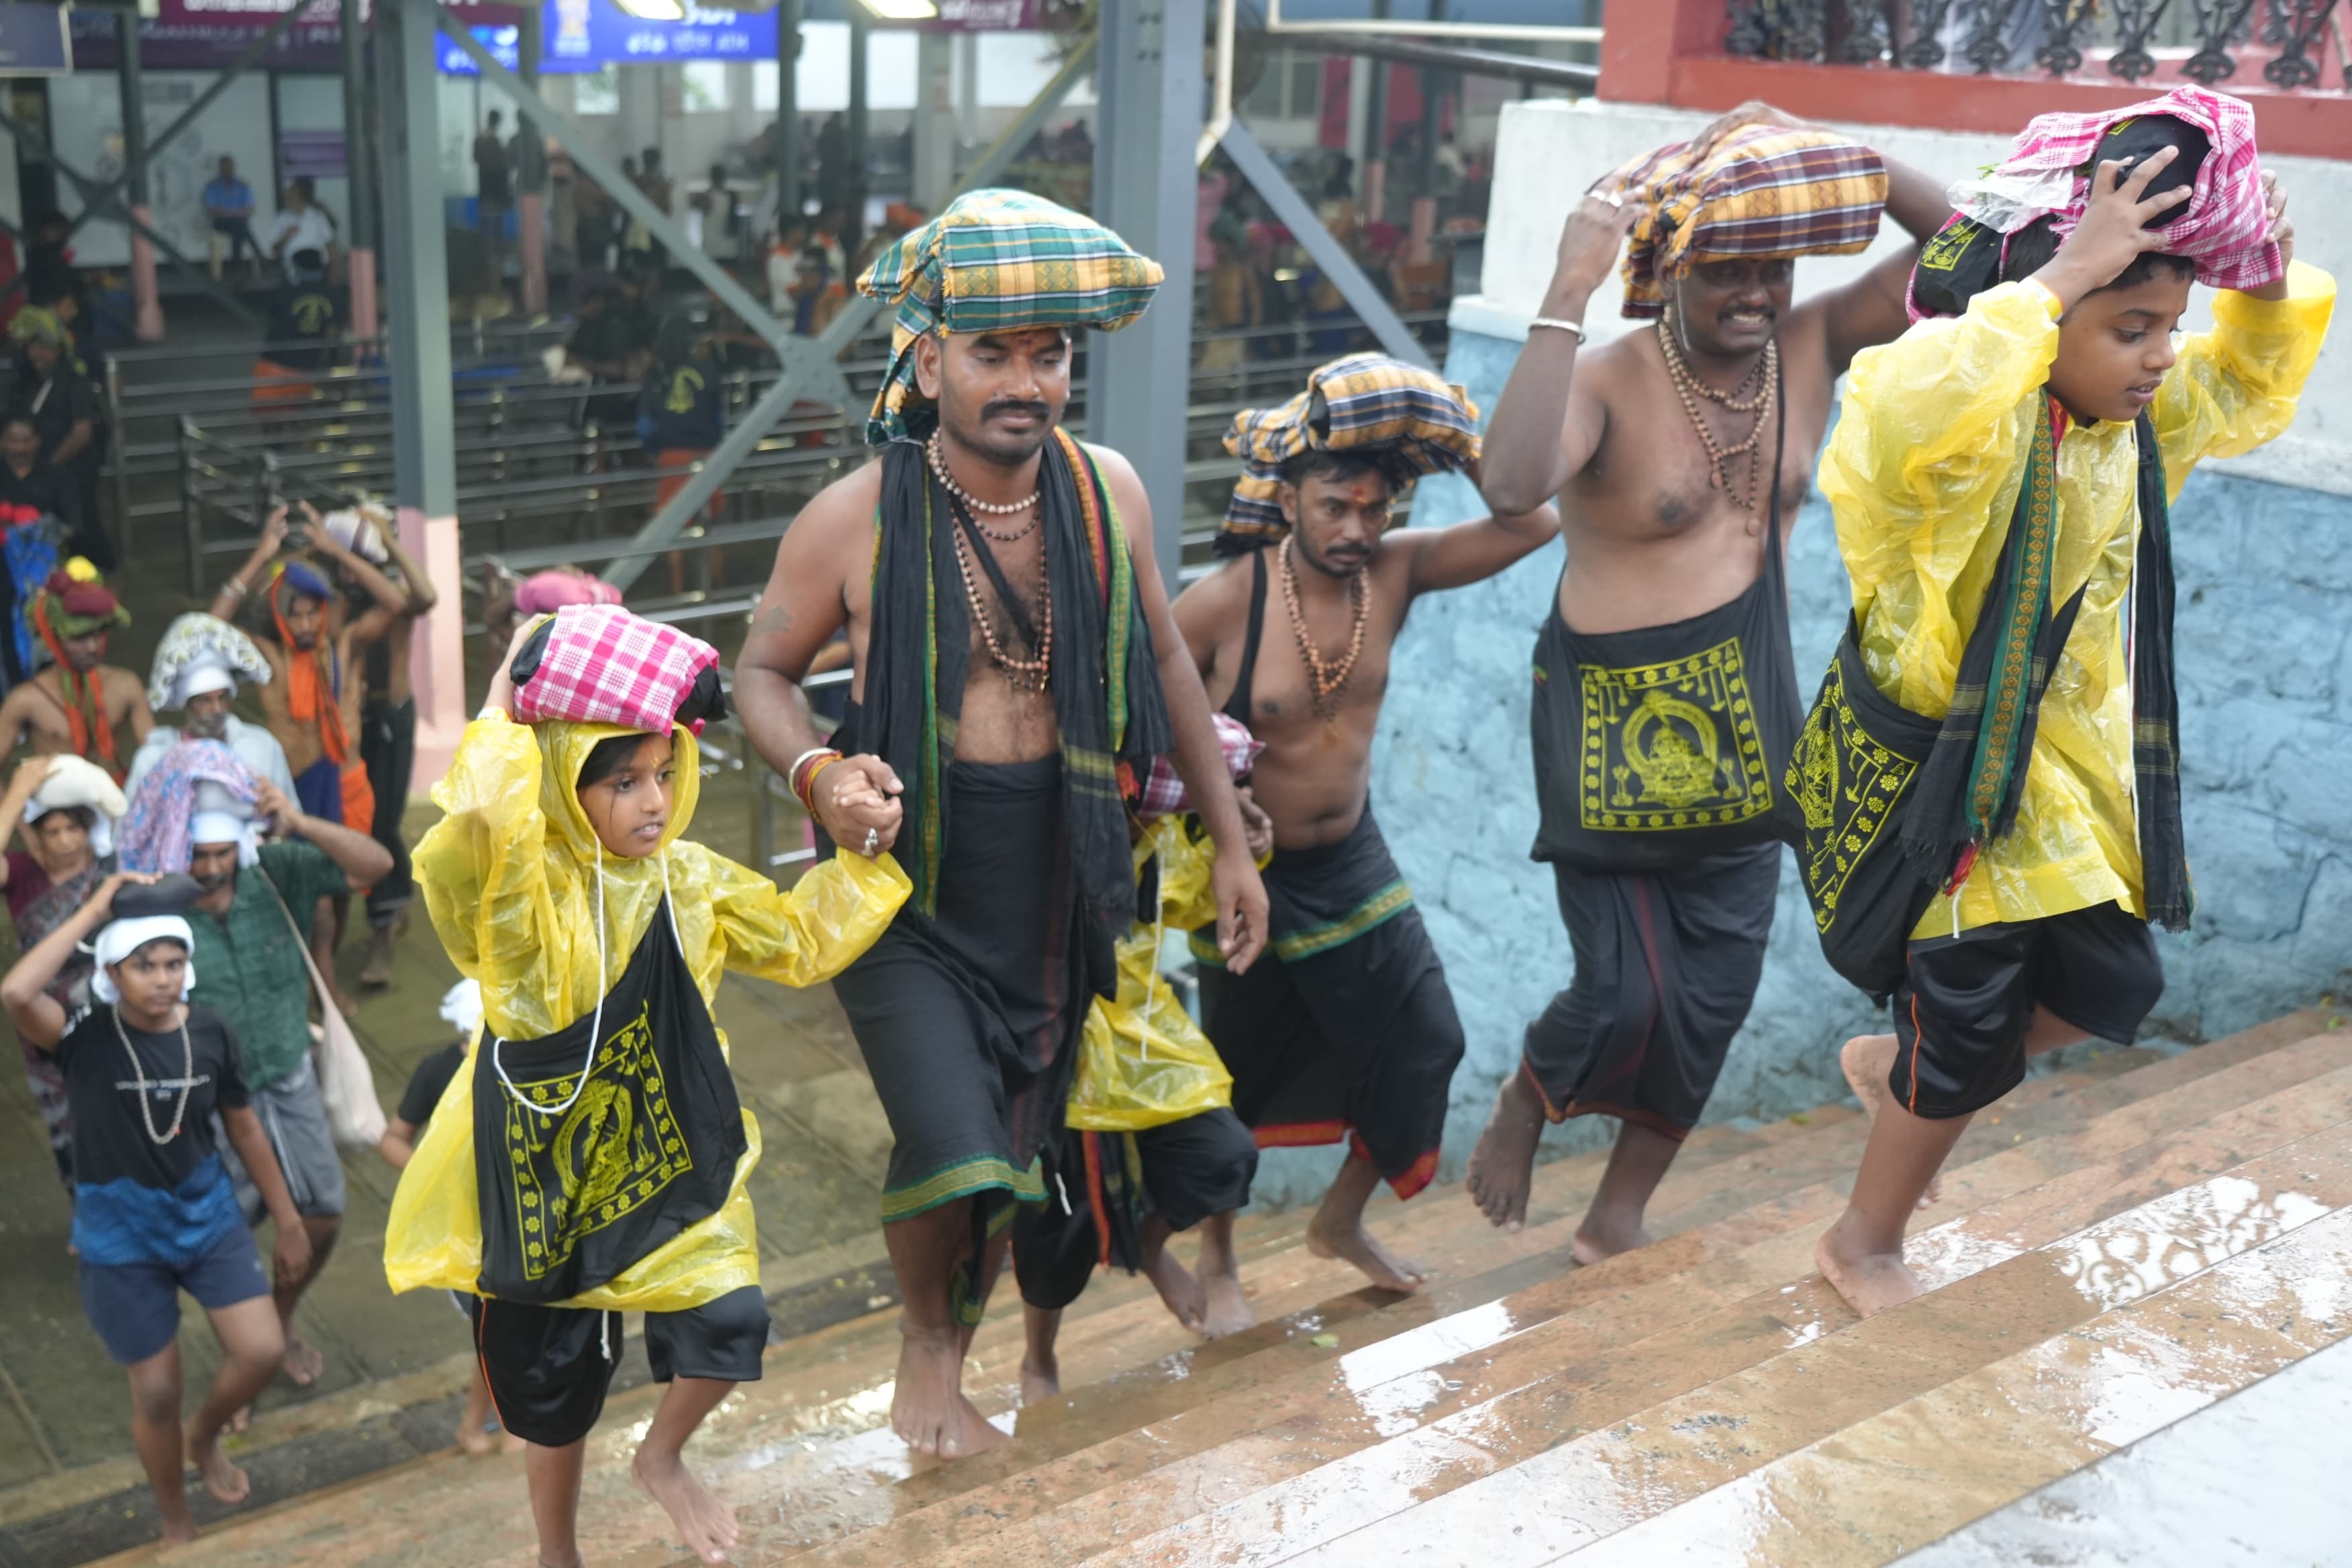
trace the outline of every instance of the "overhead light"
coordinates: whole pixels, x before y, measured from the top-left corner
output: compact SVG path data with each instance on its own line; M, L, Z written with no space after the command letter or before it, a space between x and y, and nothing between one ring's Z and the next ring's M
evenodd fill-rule
M624 13L643 20L668 22L683 21L687 13L683 0L614 0L615 4Z
M862 0L865 8L880 19L895 21L918 21L934 19L940 15L935 0Z

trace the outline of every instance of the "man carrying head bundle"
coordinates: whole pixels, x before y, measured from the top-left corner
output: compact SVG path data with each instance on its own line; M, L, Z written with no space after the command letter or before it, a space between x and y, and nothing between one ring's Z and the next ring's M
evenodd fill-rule
M1843 1064L1874 1123L1848 1209L1816 1248L1825 1278L1864 1316L1920 1293L1901 1253L1905 1225L1970 1118L2020 1083L2028 1056L2093 1037L2128 1042L2164 989L2151 924L2185 929L2192 908L2182 828L2168 508L2198 461L2248 452L2287 428L2331 318L2335 283L2292 259L2293 236L2274 179L2259 167L2250 105L2201 89L2184 88L2123 111L2037 118L1921 257L1910 296L1923 320L1897 342L1858 355L1822 475L1853 587L1854 616L1807 723L1789 780L1802 826L1802 868L1827 956L1843 975L1893 1004L1895 1032L1850 1041ZM2176 336L2195 280L2214 286L2211 331Z
M1901 332L1910 247L1849 284L1791 303L1796 257L1863 250L1878 232L1883 205L1915 237L1931 234L1946 210L1935 183L1850 140L1753 104L1610 175L1568 218L1552 285L1499 403L1488 437L1486 495L1499 510L1561 495L1568 560L1534 655L1531 731L1540 825L1534 858L1551 864L1575 961L1571 983L1528 1028L1521 1069L1507 1079L1469 1166L1472 1194L1493 1224L1515 1229L1526 1217L1534 1152L1543 1123L1597 1112L1622 1123L1610 1166L1572 1243L1584 1262L1645 1244L1645 1206L1706 1101L1758 985L1780 873L1774 792L1801 716L1790 647L1785 542L1828 418L1832 384L1858 350ZM1630 227L1624 313L1656 324L1585 352L1581 315Z
M1558 513L1540 499L1526 514L1488 517L1444 529L1390 530L1391 510L1420 476L1477 469L1476 409L1433 374L1374 353L1324 364L1289 403L1238 415L1225 443L1245 464L1215 548L1233 560L1181 595L1176 618L1213 698L1267 748L1252 771L1253 796L1273 820L1275 852L1265 874L1272 910L1268 957L1246 974L1219 966L1214 946L1201 943L1202 1022L1234 1076L1234 1109L1265 1147L1347 1143L1349 1152L1308 1232L1313 1251L1350 1262L1383 1289L1411 1291L1426 1277L1418 1264L1390 1252L1362 1224L1363 1207L1382 1180L1409 1199L1434 1176L1452 1078L1465 1037L1439 959L1370 809L1370 762L1393 646L1416 597L1488 578L1554 538ZM1208 1267L1229 1215L1213 1220L1202 1255L1210 1303L1246 1324L1237 1282Z
M897 308L894 359L866 430L881 458L822 491L788 531L737 667L739 701L751 739L842 849L870 853L896 843L915 890L892 929L835 983L897 1138L882 1200L885 1236L905 1303L893 1425L919 1450L950 1458L1003 1440L960 1391L962 1357L1005 1249L1013 1202L1044 1200L1047 1176L1039 1153L1062 1120L1089 998L1116 994L1115 948L1138 910L1128 810L1158 754L1171 757L1215 845L1213 876L1222 952L1245 969L1263 939L1265 904L1206 702L1167 608L1143 487L1125 458L1076 441L1057 427L1069 395L1072 329L1122 327L1149 307L1160 268L1088 218L1013 190L969 193L882 255L858 286ZM853 700L830 745L818 736L796 688L822 647L845 625L854 658Z

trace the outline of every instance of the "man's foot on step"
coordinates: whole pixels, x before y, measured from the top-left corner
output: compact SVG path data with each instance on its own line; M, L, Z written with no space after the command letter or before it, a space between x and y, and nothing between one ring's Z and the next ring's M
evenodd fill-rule
M1639 1222L1629 1226L1600 1219L1589 1214L1570 1240L1570 1252L1578 1264L1589 1267L1622 1253L1637 1249L1651 1244L1654 1238Z
M1146 1263L1143 1271L1151 1281L1164 1305L1180 1324L1192 1332L1204 1332L1207 1310L1203 1283L1162 1247Z
M1876 1035L1853 1037L1841 1050L1841 1066L1844 1076L1873 1126L1889 1098L1889 1079L1899 1042L1892 1035ZM1924 1211L1941 1200L1940 1170L1930 1181L1916 1206Z
M394 949L392 925L371 927L364 964L359 974L359 983L363 989L381 989L389 985L392 978Z
M307 1387L315 1383L323 1372L323 1357L320 1352L289 1329L281 1367L287 1377L298 1386Z
M1899 1250L1890 1253L1864 1251L1852 1245L1843 1218L1816 1243L1815 1260L1826 1281L1860 1317L1865 1319L1925 1293L1923 1285L1906 1265Z
M201 1437L193 1426L188 1427L184 1439L188 1460L197 1469L206 1491L217 1501L229 1505L243 1502L250 1495L250 1481L247 1473L230 1460L221 1447L219 1432Z
M712 1564L726 1563L740 1534L732 1509L717 1500L688 1471L678 1455L656 1456L641 1447L632 1463L632 1481L663 1507L698 1563Z
M1522 1227L1531 1187L1533 1160L1545 1120L1542 1105L1521 1070L1504 1083L1488 1121L1475 1146L1468 1164L1466 1184L1471 1196L1491 1224L1512 1233Z
M1198 1277L1202 1289L1205 1309L1202 1332L1212 1341L1237 1333L1253 1326L1255 1320L1238 1277L1237 1259L1214 1262L1205 1258L1201 1263Z
M892 1429L916 1452L945 1460L963 1455L960 1414L961 1345L954 1332L934 1338L904 1331L891 1408Z
M464 1452L472 1457L488 1457L498 1450L499 1433L480 1421L462 1416L457 1430L457 1443Z
M1059 1397L1060 1383L1057 1357L1040 1358L1033 1352L1025 1355L1021 1368L1020 1384L1024 1408L1043 1404Z
M1378 1289L1410 1294L1426 1281L1429 1272L1419 1263L1393 1253L1378 1241L1360 1223L1346 1226L1329 1223L1319 1214L1307 1229L1307 1249L1315 1256L1345 1261L1359 1268Z

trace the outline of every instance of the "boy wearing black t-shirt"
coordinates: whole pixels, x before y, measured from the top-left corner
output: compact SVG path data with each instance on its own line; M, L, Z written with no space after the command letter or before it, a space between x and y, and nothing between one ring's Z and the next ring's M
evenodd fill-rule
M157 1498L167 1543L187 1542L196 1532L183 1491L183 1458L195 1462L208 1492L226 1504L245 1500L250 1481L218 1448L219 1434L269 1381L284 1354L282 1331L231 1183L210 1132L215 1110L276 1223L275 1267L280 1278L300 1278L309 1266L309 1242L265 1131L249 1106L236 1037L211 1009L186 1005L192 933L178 912L198 891L192 880L117 872L101 883L89 902L22 957L0 982L0 1002L26 1044L56 1056L76 1127L74 1241L86 1316L131 1384L133 1442ZM222 1350L222 1364L203 1405L183 1433L178 1293L184 1289L205 1309ZM92 1009L73 1021L45 990L79 944L97 931Z

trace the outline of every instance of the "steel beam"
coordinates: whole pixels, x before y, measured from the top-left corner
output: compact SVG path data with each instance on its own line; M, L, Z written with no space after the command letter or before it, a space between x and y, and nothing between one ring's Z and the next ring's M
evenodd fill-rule
M1289 229L1391 356L1425 369L1436 369L1426 352L1339 240L1324 227L1312 206L1297 192L1247 129L1237 120L1227 131L1220 144L1273 211L1276 219Z
M797 60L801 47L802 0L779 0L776 6L778 93L777 114L770 153L778 183L776 231L780 235L803 217L803 198L801 184L802 144L796 77Z
M117 12L119 92L125 164L121 182L128 196L127 211L145 220L149 216L149 188L145 172L149 156L144 122L143 66L139 32L141 19L135 11ZM157 284L153 246L134 232L130 238L135 336L142 342L159 342L165 333Z
M1087 429L1089 439L1126 454L1142 480L1153 518L1155 552L1163 580L1179 582L1184 504L1184 419L1190 393L1198 175L1194 156L1203 121L1204 0L1135 0L1103 7L1097 98L1108 111L1097 116L1093 216L1163 268L1164 279L1151 309L1120 332L1095 334L1089 342Z
M365 37L362 24L362 0L340 0L341 62L343 82L349 235L346 269L353 334L364 338L374 336L379 328L374 162L373 145L373 92L365 65Z
M866 238L866 214L870 177L871 150L868 71L872 19L864 4L848 3L849 79L846 111L846 151L850 185L845 196L844 258L855 256Z
M778 347L783 371L777 381L741 417L679 492L636 532L631 546L633 556L606 572L606 581L625 591L650 563L649 549L675 539L703 509L725 479L798 401L832 401L845 410L854 429L863 426L839 372L838 358L880 309L878 301L855 293L824 332L814 340L793 337ZM964 177L950 196L984 185L998 176L1094 64L1097 41L1091 36L1079 42L1055 75Z
M1261 40L1268 46L1311 51L1319 49L1403 64L1428 67L1586 92L1596 90L1599 76L1598 65L1440 44L1417 42L1381 33L1286 27L1278 34L1267 33ZM1578 29L1550 29L1567 34Z

